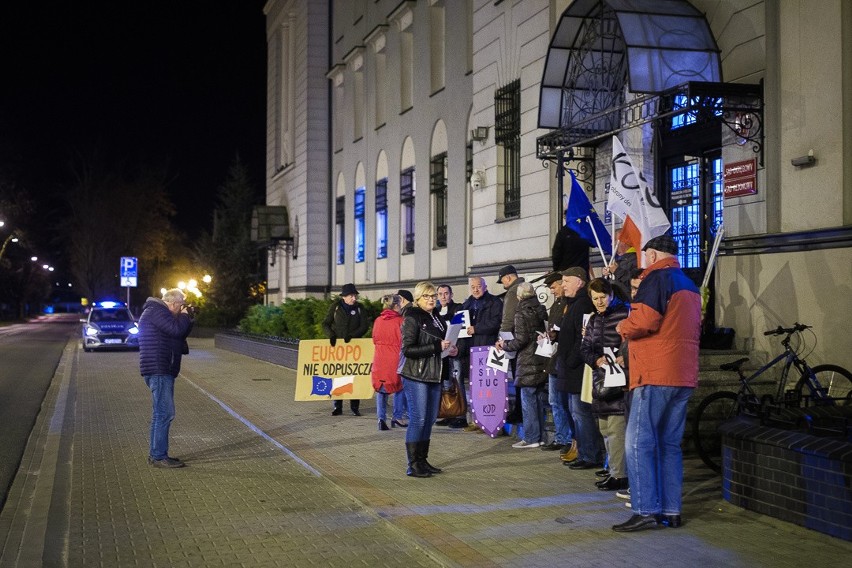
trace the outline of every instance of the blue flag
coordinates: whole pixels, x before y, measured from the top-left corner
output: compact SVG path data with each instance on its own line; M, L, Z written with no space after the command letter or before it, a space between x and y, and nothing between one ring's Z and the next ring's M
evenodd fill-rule
M596 233L603 251L608 255L612 254L611 245L611 236L586 195L585 191L581 188L572 171L568 170L571 176L571 187L565 221L566 226L573 230L589 243L590 247L597 248L595 237ZM591 219L592 225L588 223L587 216Z

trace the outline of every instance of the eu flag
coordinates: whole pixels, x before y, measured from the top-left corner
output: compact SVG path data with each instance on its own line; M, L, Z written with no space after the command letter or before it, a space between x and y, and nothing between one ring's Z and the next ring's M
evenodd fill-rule
M571 176L571 189L566 213L565 224L581 236L593 248L597 248L597 243L595 237L596 233L602 249L607 255L611 255L611 236L586 195L585 191L581 188L572 171L568 170ZM591 219L591 226L588 221L587 217Z

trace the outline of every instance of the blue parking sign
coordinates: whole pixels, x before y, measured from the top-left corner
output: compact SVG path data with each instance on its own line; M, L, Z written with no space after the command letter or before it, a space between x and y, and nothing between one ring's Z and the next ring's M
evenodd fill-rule
M137 259L136 257L121 257L120 272L121 286L126 287L136 287L137 285L138 270Z

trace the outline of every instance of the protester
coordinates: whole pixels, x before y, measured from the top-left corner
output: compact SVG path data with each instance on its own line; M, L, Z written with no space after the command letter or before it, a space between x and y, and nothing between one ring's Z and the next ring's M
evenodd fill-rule
M408 308L414 300L412 294L409 290L403 289L399 289L396 294L401 297L401 311L400 313L404 316Z
M407 396L410 420L406 434L406 447L408 459L407 475L415 477L427 477L443 471L427 462L432 428L437 416L441 393L442 352L447 349L450 356L458 355L457 349L445 338L446 325L436 313L435 308L437 296L434 284L425 281L417 284L413 293L414 301L404 317L402 328L402 354L405 358L402 368L403 386Z
M504 296L500 332L501 338L505 335L510 336L514 330L514 317L518 302L516 291L517 286L525 280L518 277L517 271L513 265L506 265L498 272L498 281L506 291ZM507 424L521 424L523 419L523 406L520 400L520 396L516 393L513 406L506 418ZM509 375L514 379L517 373L517 361L514 357L509 362Z
M354 284L348 283L342 287L339 300L331 305L322 325L323 330L328 338L331 346L335 346L338 339L342 339L347 343L353 338L362 338L368 327L369 323L362 305L357 301L358 292ZM360 400L352 398L349 402L352 415L361 416L359 409L360 405ZM332 415L336 416L342 414L342 400L334 400Z
M583 289L588 279L588 273L580 267L573 267L562 271L562 281L566 305L565 314L560 324L557 355L558 359L558 377L556 389L568 393L571 414L574 421L574 433L577 444L578 457L574 461L563 462L572 469L589 469L602 466L604 458L603 442L591 409L591 404L581 400L581 391L585 366L580 349L583 334L584 316L592 313L594 309L590 299Z
M579 267L584 269L588 273L590 268L589 247L589 243L567 225L561 228L556 237L552 249L552 265L554 271L561 271L571 267Z
M496 342L500 328L502 311L502 301L488 291L485 279L480 277L470 277L469 282L470 295L461 306L462 311L467 310L470 316L469 325L465 330L468 336L459 340L458 347L462 376L459 382L464 383L468 380L470 348L480 346L491 346ZM464 424L469 431L480 430L475 424L467 425L466 419Z
M616 329L622 337L629 340L630 384L632 395L625 446L628 475L630 479L633 515L625 522L611 527L618 532L631 532L661 526L680 527L681 521L683 470L681 444L685 425L687 402L697 384L699 343L701 323L701 298L696 286L682 271L676 256L678 251L677 243L667 234L649 240L643 248L648 266L644 271L628 318L618 324Z
M557 374L557 359L555 352L547 361L548 383L548 399L554 423L554 437L551 443L542 445L541 449L547 451L560 451L560 455L565 455L565 461L572 461L577 458L576 446L573 442L574 433L574 426L569 407L569 398L567 392L561 391L556 388L558 379ZM544 282L549 288L554 299L550 309L547 326L550 341L555 344L558 338L559 325L562 319L564 310L566 306L562 281L562 276L560 272L553 272L545 276Z
M609 265L603 268L603 273L604 277L611 277L616 285L615 291L617 296L621 299L626 301L630 297L630 283L631 275L637 267L637 258L635 249L631 247L629 243L623 242L619 238L623 230L619 229L615 235L617 242L616 250Z
M544 306L539 302L533 285L523 281L516 288L517 305L514 320L514 339L507 341L498 338L495 346L503 350L516 352L517 370L515 378L515 385L520 391L521 404L523 408L523 439L513 445L512 448L536 448L541 446L545 419L545 406L547 402L547 379L545 358L535 353L537 348L537 337L545 332L545 322L548 314Z
M384 295L381 300L383 310L374 322L372 330L372 337L374 345L374 357L372 365L372 385L377 394L376 398L378 425L379 431L385 431L389 429L386 422L387 416L386 406L389 395L393 394L393 410L391 427L406 427L407 425L403 420L403 413L402 382L398 372L401 348L401 329L403 318L401 314L401 299L399 295Z
M443 388L449 388L451 379L455 379L460 391L461 398L467 402L465 382L462 378L462 361L460 357L446 357L442 373ZM461 308L461 304L454 302L452 287L447 284L440 284L437 288L438 301L440 305L439 314L448 325L457 311ZM465 428L468 424L465 415L447 418L436 421L437 426L448 426L452 428Z
M604 279L595 279L588 284L589 295L596 310L587 323L581 346L581 350L585 363L593 369L593 392L592 411L595 416L606 446L608 469L604 478L596 484L600 490L625 490L629 486L624 461L625 433L626 429L625 406L625 395L626 385L605 387L606 369L611 365L605 354L605 348L611 348L615 356L614 362L623 367L622 339L615 329L617 324L628 316L628 306L614 295L613 283Z
M170 426L175 416L174 391L175 380L180 371L184 343L193 326L193 320L185 303L185 296L179 288L166 290L162 299L150 297L146 300L139 322L139 355L140 372L152 394L152 415L150 431L150 443L148 463L158 468L177 468L184 467L184 461L168 456Z

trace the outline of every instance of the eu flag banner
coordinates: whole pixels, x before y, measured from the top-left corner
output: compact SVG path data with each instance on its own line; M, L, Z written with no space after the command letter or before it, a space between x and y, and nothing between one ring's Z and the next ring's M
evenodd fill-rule
M610 234L586 195L585 191L581 188L572 171L568 170L571 176L571 189L568 204L566 211L565 224L589 243L590 247L597 248L599 240L602 249L609 256L612 252ZM588 223L591 218L591 224Z

